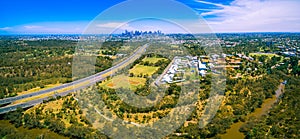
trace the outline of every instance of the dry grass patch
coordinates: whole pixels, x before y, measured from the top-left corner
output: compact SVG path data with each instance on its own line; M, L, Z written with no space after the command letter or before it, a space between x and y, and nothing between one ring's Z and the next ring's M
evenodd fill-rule
M46 89L55 87L60 85L62 84L48 84L50 85L45 85L45 87L43 88L38 87L31 89L30 90L17 93L18 96L21 95L29 94L34 92L39 91L46 90Z
M69 87L63 88L59 90L43 94L34 96L32 97L21 99L14 102L12 104L24 103L30 101L37 99L49 97L55 95L53 94L58 94L63 92L66 91L71 90L77 87L79 87L85 85L89 83L89 81L85 81L87 82L80 83Z
M64 108L66 112L65 114L63 111L63 103L67 100L71 100L69 99L73 96L66 96L68 97L64 97L57 100L52 101L45 103L39 104L25 111L25 113L31 114L29 113L35 113L36 109L38 109L42 111L41 116L44 116L53 114L57 115L54 117L62 121L67 126L65 127L69 127L73 124L69 121L73 117L78 120L76 121L84 126L88 126L87 124L81 121L80 117L85 117L85 116L82 112L82 114L79 113L80 109L77 105L76 103L75 105L76 100L73 100L71 105L73 105L75 109L73 110L72 110L69 108ZM63 112L62 116L61 118L57 117L58 114ZM43 120L39 121L41 122L45 121Z
M164 109L166 110L151 111L153 112L143 113L124 113L124 115L123 120L132 122L140 124L153 124L153 123L158 121L159 119L160 121L159 115L166 115L173 109Z
M13 102L12 104L15 104L28 102L33 100L42 98L49 97L57 93L55 92L51 92L44 94L31 97L18 100Z
M119 88L123 87L121 88L126 88L130 87L130 89L135 89L140 86L142 86L146 83L146 79L145 78L133 77L129 77L122 75L121 75L113 77L111 80L101 83L100 86L101 86L109 88L113 88L114 89Z

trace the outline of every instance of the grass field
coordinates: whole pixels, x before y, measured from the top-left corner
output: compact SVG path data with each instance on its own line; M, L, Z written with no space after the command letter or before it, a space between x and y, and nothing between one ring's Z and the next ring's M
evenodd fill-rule
M120 75L114 77L110 80L102 83L99 85L101 86L109 88L119 88L121 87L126 88L131 87L129 88L133 90L140 86L143 86L145 84L146 80L145 78L133 77L128 77Z
M130 50L131 46L122 46L119 51L126 51Z
M179 46L177 45L171 45L171 48L179 48Z
M137 65L135 66L131 69L130 70L129 72L134 74L135 75L140 75L140 74L144 75L148 75L150 76L156 72L159 68L160 67L145 66L141 65Z
M149 58L145 58L141 61L146 62L148 61L150 63L155 63L159 61L160 60L167 60L165 58L161 58L151 57L147 57Z
M263 55L268 57L268 59L271 59L274 55L276 57L280 57L280 59L281 57L280 62L283 62L284 58L284 57L276 54L262 53L251 53L248 55L252 57L255 56L259 56L257 57L262 56L263 56Z
M267 58L272 58L273 56L280 57L280 56L276 54L262 53L251 53L248 55L252 57L253 56L263 56L264 55L269 57Z

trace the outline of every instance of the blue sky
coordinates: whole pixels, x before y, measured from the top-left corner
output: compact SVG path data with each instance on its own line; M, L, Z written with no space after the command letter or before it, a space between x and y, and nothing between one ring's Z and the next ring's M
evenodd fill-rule
M90 22L98 15L105 10L119 3L123 2L123 0L74 0L70 1L58 0L45 0L41 1L31 0L1 0L0 3L1 7L0 12L0 34L34 34L53 33L57 34L82 33ZM214 32L300 32L300 7L300 0L177 0L195 10L198 15L203 17ZM183 17L186 15L182 14L181 20L189 21ZM117 24L116 21L110 24ZM139 6L148 6L142 4ZM122 16L126 16L126 10L125 14Z

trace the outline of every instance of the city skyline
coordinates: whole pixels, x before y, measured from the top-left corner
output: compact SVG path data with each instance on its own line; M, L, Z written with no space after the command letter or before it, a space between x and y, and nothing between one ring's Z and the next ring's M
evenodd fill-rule
M31 0L27 1L1 1L0 4L4 5L0 13L0 34L81 34L95 17L107 9L119 3L124 2L123 0L118 0L84 1L76 0L72 2L50 1L41 3ZM193 9L197 14L205 19L212 31L217 33L228 32L300 32L300 18L298 14L300 11L297 7L300 5L300 1L292 0L281 1L277 0L256 0L252 1L242 0L227 0L223 1L217 0L178 0L178 2L182 3ZM135 28L129 24L125 24L121 21L109 21L111 22L98 25L102 27L111 27L122 26L130 30L148 30L153 27L151 26ZM185 21L187 25L196 25L194 20L189 20L188 17L183 17L179 20ZM162 31L166 33L179 32L176 30L171 30L175 27L166 28L164 25ZM154 26L153 21L151 24Z

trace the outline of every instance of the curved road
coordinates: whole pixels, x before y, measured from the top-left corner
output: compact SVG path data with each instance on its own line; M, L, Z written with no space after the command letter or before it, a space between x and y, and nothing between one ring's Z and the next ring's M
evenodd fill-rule
M91 76L69 83L64 84L56 87L44 90L18 96L2 99L0 101L0 105L4 104L8 104L15 101L40 95L45 94L73 86L74 85L79 85L83 83L89 82L89 83L60 93L52 95L54 97L61 96L65 96L72 92L88 87L96 83L97 82L105 80L107 77L113 74L112 71L117 69L124 65L129 64L130 60L134 60L134 61L139 58L149 45L145 44L135 52L130 57L114 66L106 70ZM16 110L18 107L27 108L43 102L44 100L48 100L49 98L50 97L47 97L43 98L37 99L23 103L12 105L10 105L0 108L0 114L1 114ZM104 75L110 72L112 73L105 76Z

